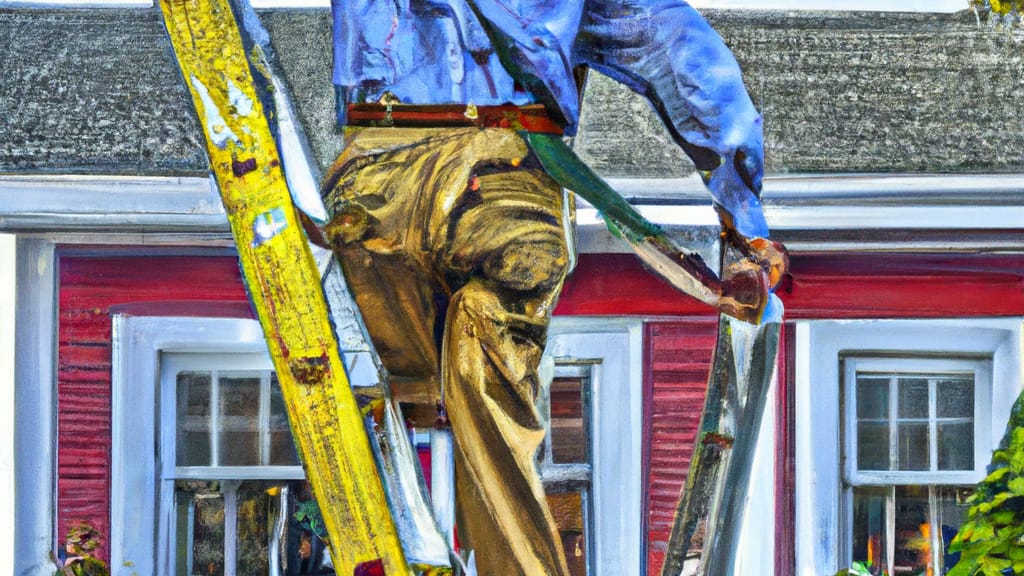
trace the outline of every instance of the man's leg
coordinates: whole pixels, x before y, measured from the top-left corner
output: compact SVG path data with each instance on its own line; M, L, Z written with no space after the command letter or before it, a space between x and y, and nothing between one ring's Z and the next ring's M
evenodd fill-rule
M442 356L443 395L456 441L457 521L460 537L475 553L480 575L517 574L536 576L568 574L561 543L536 468L536 452L546 433L534 403L539 386L537 374L551 311L567 269L567 250L560 221L562 192L544 175L527 169L479 176L476 203L455 222L453 252L460 263L474 262L474 276L453 294L448 310Z
M435 312L447 308L441 363L443 394L457 441L456 470L460 540L476 552L480 576L512 574L564 576L567 572L560 542L535 469L534 456L544 434L534 403L537 390L536 370L544 345L547 322L567 269L560 188L542 172L521 167L529 152L521 138L510 130L412 130L364 129L350 138L349 146L329 177L324 199L334 216L327 232L337 255L346 262L346 273L374 340L393 376L409 371L414 379L430 364L429 336Z

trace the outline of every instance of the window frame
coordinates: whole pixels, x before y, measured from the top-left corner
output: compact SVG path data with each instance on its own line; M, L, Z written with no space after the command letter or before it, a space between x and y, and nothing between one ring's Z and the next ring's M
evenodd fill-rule
M270 358L264 354L200 354L162 351L160 365L161 377L160 422L176 423L176 377L179 372L188 370L209 371L215 374L222 371L247 372L261 375L274 370ZM161 481L197 479L248 480L298 480L306 478L300 464L292 466L276 465L237 466L227 465L195 466L179 466L176 461L177 438L175 426L160 426L160 442L162 458ZM266 381L264 385L269 388L270 383Z
M955 489L975 484L985 477L985 469L990 457L986 450L991 435L992 357L939 358L916 355L885 357L874 354L844 353L840 357L843 385L842 411L843 461L841 504L840 556L844 565L849 566L854 560L854 493L857 488L880 488L886 490L887 542L894 543L896 487L913 486L927 489L930 513L932 565L938 567L942 561L941 534L936 528L935 505L937 501L937 488L945 487ZM929 466L935 465L936 469L924 471L892 470L859 470L857 466L857 398L856 394L857 376L863 373L873 373L893 378L911 374L930 378L971 374L974 385L972 420L974 430L973 457L973 470L945 471L937 470L936 454L938 438L935 433L936 423L932 408L938 401L929 384ZM898 409L898 395L890 394L889 423L893 423L894 412ZM894 548L890 548L887 561L891 567ZM894 447L890 436L890 459Z
M812 320L795 322L794 376L794 415L795 461L794 480L796 573L835 574L849 557L842 500L843 486L841 395L842 385L841 357L855 355L991 358L991 407L986 450L994 449L998 444L1013 402L1022 388L1021 367L1022 319L1018 317L1002 318L965 318L888 320Z
M112 319L112 445L110 567L130 566L136 574L171 575L175 560L168 520L163 513L167 505L173 505L173 482L161 482L161 460L158 452L159 436L165 416L158 400L161 396L161 354L166 353L268 354L262 332L256 320L243 318L164 317L115 314Z
M583 417L588 439L591 445L587 447L588 460L592 463L594 450L592 424L593 400L592 396L594 373L600 369L601 358L589 359L574 358L555 361L553 378L551 382L545 382L539 402L544 419L545 436L538 468L542 481L546 483L579 482L589 483L592 479L593 472L591 463L556 463L553 458L551 405L550 401L551 385L554 379L563 378L580 378L582 382L581 394L583 398Z
M991 358L971 358L944 359L921 357L892 357L888 358L871 355L844 354L841 358L844 373L843 384L844 399L842 412L844 461L843 479L845 484L852 486L923 485L951 485L974 484L984 478L986 465L990 458L986 450L991 433L991 418L985 416L991 414L992 377ZM889 373L930 375L943 374L972 374L974 379L973 425L974 429L974 469L969 471L945 471L941 470L915 471L893 470L885 471L859 470L857 466L856 409L856 376L857 372ZM930 434L929 457L935 449L937 440L934 434ZM930 395L930 403L934 403L935 399Z
M156 451L167 402L160 403L161 353L266 354L266 345L258 322L247 318L171 317L114 314L112 322L112 452L110 566L128 566L137 574L167 575L175 563L166 518L161 518L155 505L168 495L166 486L159 487L160 462ZM641 472L643 348L643 322L639 319L599 317L554 317L549 330L547 356L557 362L594 361L591 377L592 475L594 544L591 565L608 574L639 573L641 565L642 476Z
M591 483L589 508L593 513L588 523L594 534L588 538L588 562L593 574L640 574L642 564L642 470L643 320L617 317L554 317L550 325L544 363L554 361L553 374L558 375L557 365L581 364L590 366Z

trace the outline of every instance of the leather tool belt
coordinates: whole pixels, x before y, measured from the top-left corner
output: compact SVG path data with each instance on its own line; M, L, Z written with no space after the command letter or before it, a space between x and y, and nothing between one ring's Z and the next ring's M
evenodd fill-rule
M521 106L509 105L481 106L458 104L434 104L430 105L371 103L361 103L348 105L347 124L351 126L374 127L465 127L469 126L510 129L523 131L561 135L564 128L550 118L542 104Z

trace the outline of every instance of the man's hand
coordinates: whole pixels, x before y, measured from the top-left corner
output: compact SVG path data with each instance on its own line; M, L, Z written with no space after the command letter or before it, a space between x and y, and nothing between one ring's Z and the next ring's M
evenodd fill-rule
M718 308L720 312L749 323L755 324L759 323L768 301L770 292L768 273L757 264L747 259L742 259L727 265L723 271L721 294L718 303Z
M746 249L741 251L767 272L770 288L774 291L788 272L789 264L789 258L788 251L781 243L764 238L745 239Z

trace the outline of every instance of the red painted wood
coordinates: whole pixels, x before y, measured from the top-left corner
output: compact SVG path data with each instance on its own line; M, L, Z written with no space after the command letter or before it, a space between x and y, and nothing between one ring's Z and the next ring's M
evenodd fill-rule
M656 322L645 325L645 381L649 383L645 390L645 471L647 482L644 504L647 574L660 574L677 503L684 485L702 410L707 379L717 332L716 318L697 318L675 322Z
M1015 315L1024 309L1024 255L953 255L889 254L865 255L812 254L795 256L791 260L791 279L779 291L790 319L832 318L837 319L874 318L978 317ZM555 313L565 315L649 315L688 316L712 314L708 307L676 291L665 282L649 273L635 256L623 254L585 254L580 256L576 269L567 282Z
M184 312L212 316L249 316L248 303L235 257L171 256L117 257L62 255L60 262L58 365L58 430L57 481L58 537L62 538L70 523L81 520L91 521L102 534L109 534L111 416L110 409L111 311L155 315L190 315ZM107 558L108 550L104 547L101 556Z
M794 430L795 388L795 326L791 323L785 323L782 328L779 353L776 402L776 422L775 495L776 507L775 530L775 576L795 576L795 473L795 441Z
M58 380L59 410L58 433L58 531L62 534L71 520L91 519L103 533L108 533L110 421L110 315L114 310L135 314L200 315L243 317L251 315L235 258L226 256L118 256L63 254L60 261ZM645 463L649 479L645 499L648 572L658 573L673 512L688 466L714 340L714 312L647 272L634 256L621 254L584 254L566 286L555 312L560 315L645 315L684 319L649 324L645 337L646 448ZM837 318L999 316L1024 314L1024 256L890 254L886 255L799 255L792 259L792 282L781 292L790 319Z
M666 282L648 272L636 257L628 254L580 254L575 271L567 280L555 311L555 315L668 315L679 316L700 315L709 313L707 306L692 298L682 295Z

